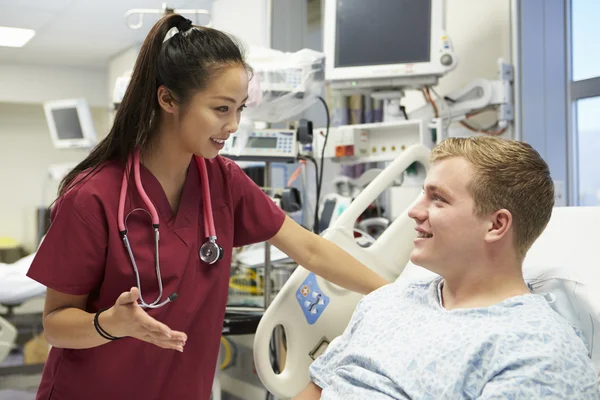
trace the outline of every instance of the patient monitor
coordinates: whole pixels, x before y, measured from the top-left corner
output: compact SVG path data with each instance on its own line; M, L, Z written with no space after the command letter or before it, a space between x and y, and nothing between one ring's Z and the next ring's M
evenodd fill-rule
M48 126L54 146L58 149L71 148L79 148L88 149L92 147L96 144L97 140L90 109L85 99L71 99L67 100L62 100L52 101L44 103L44 109Z
M265 313L257 329L254 346L254 356L257 373L267 389L280 398L293 398L309 383L309 365L324 351L331 340L343 333L361 296L343 289L316 276L300 266L294 272ZM600 272L596 248L600 238L597 228L600 224L600 207L564 207L554 209L551 220L544 232L529 251L524 263L524 277L535 293L545 294L552 307L566 319L582 331L595 366L600 370ZM413 145L393 162L352 202L350 206L323 235L387 279L405 286L411 280L434 277L432 273L408 262L415 235L414 222L408 216L408 209L403 212L377 240L372 246L365 248L358 246L352 234L354 223L363 210L414 161L427 166L428 149L421 145ZM287 350L285 366L281 374L275 374L270 363L270 339L274 328L281 324L286 332Z
M436 85L439 78L456 67L457 59L445 30L445 0L394 1L384 0L326 0L324 19L324 47L326 55L326 79L333 89L356 89L360 88L381 89L404 87L421 87L425 85Z

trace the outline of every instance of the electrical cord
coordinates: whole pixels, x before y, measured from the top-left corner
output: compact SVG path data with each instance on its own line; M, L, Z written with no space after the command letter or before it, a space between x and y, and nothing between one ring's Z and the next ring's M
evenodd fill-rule
M439 112L438 108L436 104L433 100L430 94L429 87L427 86L425 86L422 90L424 96L426 101L427 102L431 104L434 110L435 116L436 118L439 117Z
M434 88L433 86L430 86L430 90L434 93L439 100L442 100L446 109L446 115L447 121L445 125L446 126L443 126L444 131L446 132L452 123L452 119L451 114L450 107L445 97L440 96Z
M493 136L498 136L504 133L507 129L506 127L498 130L492 131L492 129L498 128L498 121L489 127L482 128L473 126L465 121L459 121L459 124L472 132L485 134ZM470 113L466 115L466 120L474 116L482 113L486 111L495 109L495 106L488 106L474 112ZM442 98L447 102L456 103L456 100L446 96Z
M475 127L471 125L464 121L460 121L459 123L464 127L473 132L478 133L486 134L492 136L498 136L502 134L506 131L507 127L493 131L489 130L492 128L481 128ZM497 126L497 122L495 125Z
M323 146L321 150L321 163L319 171L319 177L317 183L316 204L315 209L316 209L314 222L313 231L318 234L319 233L318 208L320 203L320 199L322 184L324 165L324 155L329 135L330 123L330 113L329 108L324 98L318 95L318 98L324 106L326 114L326 132L324 141Z

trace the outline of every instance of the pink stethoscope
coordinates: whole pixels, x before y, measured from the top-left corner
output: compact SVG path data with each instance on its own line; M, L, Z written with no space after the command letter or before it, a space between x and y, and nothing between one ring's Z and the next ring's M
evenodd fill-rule
M118 209L118 227L135 272L137 283L140 294L140 306L148 308L157 308L161 307L177 298L177 293L173 293L162 302L163 288L159 262L159 218L156 209L143 188L140 177L139 149L129 155L123 176ZM143 298L138 268L127 236L127 229L126 224L127 218L135 211L144 211L150 215L155 239L155 265L159 291L157 299L151 303L147 303ZM199 253L200 259L207 264L213 264L222 258L223 250L216 242L217 238L214 224L206 164L203 158L194 156L201 178L200 182L203 193L203 207L205 235L209 239L200 248ZM133 164L136 187L148 210L139 208L132 211L124 218L124 207L128 184L128 176Z

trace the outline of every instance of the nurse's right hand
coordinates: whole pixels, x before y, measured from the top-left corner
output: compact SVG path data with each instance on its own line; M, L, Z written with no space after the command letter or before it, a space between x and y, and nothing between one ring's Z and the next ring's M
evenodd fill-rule
M148 342L165 349L173 349L182 352L188 336L182 332L172 330L166 325L153 318L138 304L139 294L139 289L136 287L132 287L129 292L125 292L121 294L115 303L115 305L105 312L106 316L106 325L105 330L114 336L123 337L127 336L132 337Z

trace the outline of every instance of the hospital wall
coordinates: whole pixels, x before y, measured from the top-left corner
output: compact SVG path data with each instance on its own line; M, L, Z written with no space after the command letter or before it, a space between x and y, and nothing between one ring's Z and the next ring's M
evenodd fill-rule
M36 208L42 204L48 205L55 199L57 184L46 180L48 165L80 161L86 154L75 150L56 150L52 144L43 109L43 102L61 99L85 98L91 108L97 135L102 138L107 132L108 122L107 71L103 65L96 68L80 68L39 64L18 64L2 63L0 67L0 167L0 236L11 237L23 245L27 251L35 250L37 233Z
M36 209L42 204L49 205L55 198L59 182L48 180L48 165L75 162L84 159L86 152L79 150L57 150L53 146L47 125L42 104L30 103L12 103L0 102L0 166L1 197L0 218L0 236L7 236L16 239L29 251L34 251L36 244L37 230ZM98 136L103 137L107 131L108 114L105 107L91 107L92 115Z
M91 107L104 107L108 104L106 94L106 71L101 66L96 69L89 69L60 66L11 64L0 64L0 102L13 103L39 104L50 100L84 97Z

